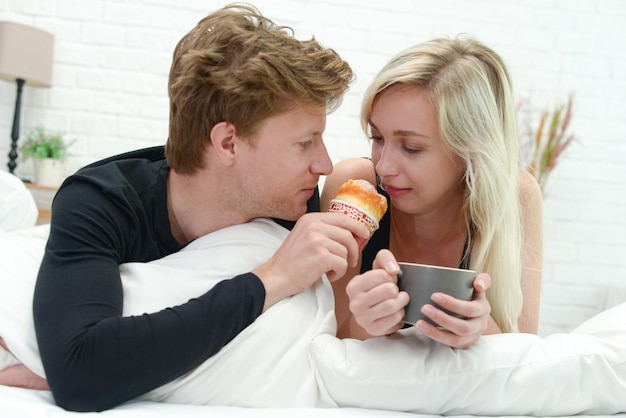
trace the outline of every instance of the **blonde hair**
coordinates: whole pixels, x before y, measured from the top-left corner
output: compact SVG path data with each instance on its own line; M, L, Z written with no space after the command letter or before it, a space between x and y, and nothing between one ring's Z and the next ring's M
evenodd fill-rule
M516 136L513 92L508 72L500 56L487 46L469 37L460 37L452 39L436 39L408 48L390 60L377 76L366 91L361 110L361 124L367 134L372 108L378 94L392 85L399 84L423 89L427 92L437 114L443 141L466 163L464 207L468 222L470 269L491 274L493 283L486 293L492 308L492 316L503 332L516 332L523 301L521 287L521 260L522 254L519 193L518 188L519 164L519 148Z
M313 38L304 42L296 39L291 28L277 25L252 6L244 3L234 3L216 11L203 19L180 40L174 52L169 79L170 113L169 135L165 150L169 166L181 174L192 174L202 166L205 147L210 143L210 132L215 124L224 121L234 124L240 137L249 137L253 135L265 119L287 111L295 105L314 108L326 108L328 113L337 108L354 75L349 65L334 50L325 48Z

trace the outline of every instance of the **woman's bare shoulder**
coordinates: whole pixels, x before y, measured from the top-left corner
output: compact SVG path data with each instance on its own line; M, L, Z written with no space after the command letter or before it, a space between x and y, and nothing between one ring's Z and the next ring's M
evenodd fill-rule
M349 179L364 179L375 183L375 173L372 161L366 158L349 158L339 162L334 166L333 171L327 178L335 178L341 180L343 182Z
M535 202L540 202L542 199L542 192L540 187L537 181L534 176L525 170L520 170L518 181L519 189L520 201L524 206L528 204L532 204Z
M375 185L375 173L373 164L370 159L362 158L350 158L340 161L334 165L332 173L326 177L321 196L322 207L326 207L328 203L337 193L341 185L349 179L364 179L369 181Z

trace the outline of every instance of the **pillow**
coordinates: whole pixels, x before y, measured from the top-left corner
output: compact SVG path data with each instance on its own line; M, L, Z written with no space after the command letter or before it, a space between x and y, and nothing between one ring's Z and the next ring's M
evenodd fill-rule
M362 341L348 339L340 340L330 335L317 336L311 346L311 354L320 382L338 405L345 407L354 406L429 414L468 415L529 415L552 416L582 414L612 414L626 411L626 302L594 317L569 334L556 334L543 338L529 334L504 334L485 336L469 349L458 350L439 344L419 335L414 327L390 337L383 337Z
M46 243L48 231L48 224L37 227L9 233L0 231L0 334L15 357L38 375L44 376L43 367L39 358L33 322L32 309L33 290Z
M35 225L38 215L38 210L33 196L26 187L21 179L14 175L0 170L0 230L7 231L12 231L32 227Z
M6 368L20 364L20 363L12 354L7 351L2 347L0 347L0 371Z
M333 406L370 408L431 414L467 415L531 415L550 416L584 414L594 415L626 412L626 302L600 314L568 334L556 334L543 338L528 334L509 334L485 336L469 349L455 350L422 337L412 328L392 336L361 341L335 338L331 288L325 280L310 290L277 304L243 332L227 347L192 373L147 395L145 399L174 402L253 406ZM32 324L32 291L45 244L46 229L39 228L18 233L0 233L0 334L17 358L33 371L43 376ZM172 269L186 270L187 285L204 287L202 269L206 250L235 252L239 258L245 249L259 262L281 243L284 232L268 221L257 221L200 239L185 250L156 262L121 266L122 275L137 284L146 278L143 273L161 268L163 274ZM226 257L217 257L220 263L211 263L213 280L219 264L225 269L222 273L228 275L234 263ZM219 385L212 384L214 380L200 378L207 372L220 381ZM131 304L155 303L152 296ZM184 299L189 296L182 293L175 297Z
M334 302L330 283L324 278L311 287L296 295L278 302L260 316L221 350L192 371L142 396L141 400L193 404L232 405L251 407L293 407L336 406L325 393L319 391L308 353L310 341L321 333L335 333ZM182 303L205 292L220 281L251 270L270 258L289 232L271 220L258 219L248 223L225 228L197 239L178 252L148 263L125 263L120 266L124 296L124 315L142 314ZM0 333L16 358L40 376L45 377L37 347L32 315L32 294L45 243L45 234L34 232L0 235Z

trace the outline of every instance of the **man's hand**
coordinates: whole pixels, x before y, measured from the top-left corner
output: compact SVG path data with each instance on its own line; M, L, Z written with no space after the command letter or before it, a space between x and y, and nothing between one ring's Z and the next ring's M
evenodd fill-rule
M348 266L355 266L359 258L359 252L356 237L368 239L370 234L364 225L342 214L332 213L309 213L302 216L296 223L284 242L271 259L257 268L253 271L264 284L266 291L266 297L264 311L277 302L285 298L299 293L314 284L325 273L330 281L339 280L345 273Z

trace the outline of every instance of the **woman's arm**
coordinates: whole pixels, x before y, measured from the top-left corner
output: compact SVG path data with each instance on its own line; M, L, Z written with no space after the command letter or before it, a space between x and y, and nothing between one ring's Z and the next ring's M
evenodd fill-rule
M523 298L523 304L518 323L519 332L536 334L538 330L543 257L542 236L543 227L542 220L542 192L535 178L528 171L521 170L519 177L519 195L521 211L522 247L521 266L522 264L521 283ZM484 335L501 333L502 331L490 316Z
M38 390L50 390L46 380L33 372L22 364L14 364L1 370L0 371L0 385L12 386ZM0 336L0 351L3 351L7 353L0 353L0 355L11 355L11 354L3 338ZM14 363L18 363L16 359Z
M542 193L538 183L532 175L525 171L521 171L519 178L519 190L521 210L522 230L522 265L521 284L523 295L523 306L519 321L519 331L536 334L538 330L540 302L540 297L542 282L543 247L543 236Z
M536 334L538 329L542 272L543 253L542 244L542 195L540 187L534 177L526 171L520 171L519 180L519 195L521 211L522 243L521 266L522 264L521 282L523 301L522 311L519 318L518 325L520 332ZM486 329L482 334L496 334L502 332L492 317L489 317ZM438 341L457 347L456 342L451 339L448 341L439 339L433 328L424 333ZM441 305L454 312L460 312L452 305L448 306Z

